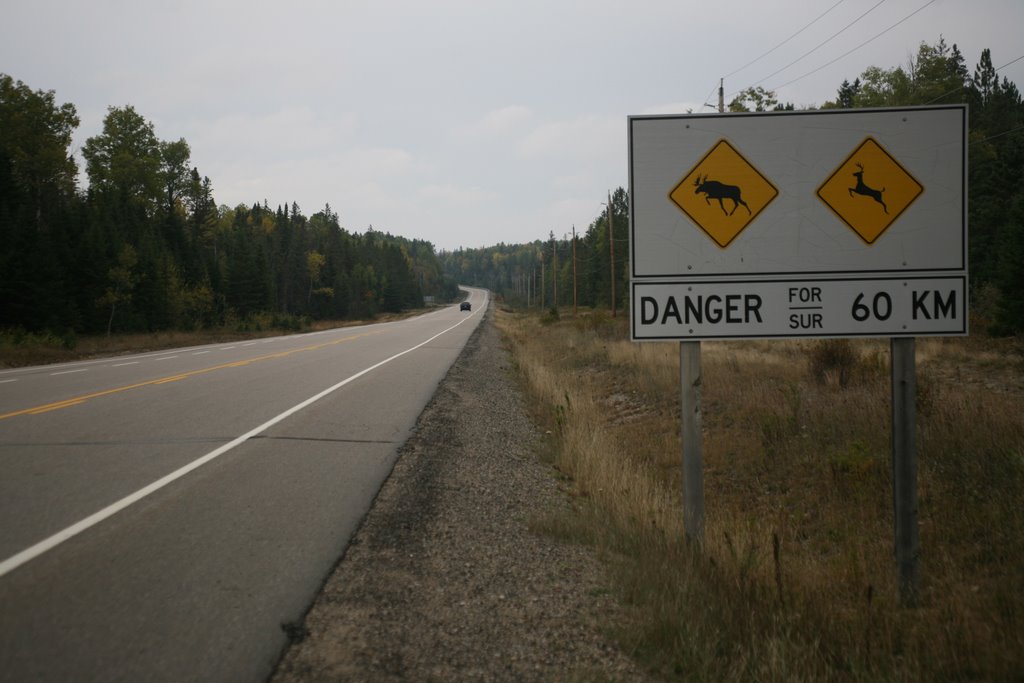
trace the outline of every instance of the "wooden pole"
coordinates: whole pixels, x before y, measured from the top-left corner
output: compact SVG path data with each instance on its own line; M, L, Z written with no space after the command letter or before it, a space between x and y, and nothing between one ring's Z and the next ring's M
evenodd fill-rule
M553 275L552 279L553 285L553 307L558 308L557 283L559 274L557 256L557 241L554 237L553 232L551 233L552 239L553 265Z
M920 549L918 523L917 470L915 430L916 426L916 366L914 338L891 338L892 406L892 469L893 477L895 549L900 603L905 606L916 605L919 589L919 560Z
M704 546L705 518L703 470L702 396L701 341L680 341L681 429L680 435L682 455L684 530L687 541L697 546ZM724 112L724 79L719 82L719 112Z
M683 485L684 530L687 541L701 547L704 540L704 498L702 432L702 396L701 341L680 341L681 407L681 433Z
M577 314L577 273L576 250L576 238L575 227L573 223L572 234L572 247L573 269L573 312L574 318Z
M540 310L543 311L545 305L546 289L545 266L543 255L543 250L540 254L541 266L541 277L540 300Z
M616 279L614 249L614 234L612 212L611 194L609 190L607 207L608 209L608 231L609 237L610 259L611 293L611 313L613 318L616 317Z

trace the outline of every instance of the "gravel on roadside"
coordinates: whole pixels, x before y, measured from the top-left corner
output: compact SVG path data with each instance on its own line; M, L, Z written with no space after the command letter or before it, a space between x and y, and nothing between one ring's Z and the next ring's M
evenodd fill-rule
M272 679L278 683L321 681L523 681L650 680L641 668L615 647L604 627L619 620L619 606L609 592L605 572L592 550L531 531L529 521L538 514L567 504L553 468L543 463L537 453L541 436L530 419L493 318L493 304L419 419L414 436L402 447L395 469L302 624L289 628L295 641L285 652Z

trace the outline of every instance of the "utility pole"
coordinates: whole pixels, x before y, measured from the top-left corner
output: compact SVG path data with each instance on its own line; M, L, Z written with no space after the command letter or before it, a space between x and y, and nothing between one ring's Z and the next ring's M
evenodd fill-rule
M534 282L536 275L536 267L532 266L530 274L527 283L527 307L528 309L532 307L532 298L533 294Z
M543 251L540 252L541 270L541 277L540 300L540 310L543 311L545 304L546 286L544 257L543 256Z
M616 318L616 278L614 250L614 233L613 224L611 194L608 190L608 201L607 205L608 213L608 231L609 237L610 259L611 293L611 309L612 317Z
M558 272L557 253L557 241L555 240L553 230L551 232L553 259L553 307L557 308L558 304L557 289Z
M573 223L572 232L572 247L573 269L573 312L574 318L577 314L577 286L576 253L576 238L575 227Z
M684 530L687 541L698 548L704 545L705 519L703 450L702 426L703 420L701 342L697 341L680 341L681 434L684 522ZM718 93L718 113L725 113L724 94L724 78L721 78Z

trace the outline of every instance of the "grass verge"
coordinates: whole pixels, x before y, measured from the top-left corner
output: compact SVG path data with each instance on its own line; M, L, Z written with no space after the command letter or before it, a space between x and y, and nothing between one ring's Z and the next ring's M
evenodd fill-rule
M576 503L571 512L547 513L535 522L542 531L595 546L606 557L622 600L630 607L631 621L614 627L620 643L656 673L683 680L1021 680L1024 675L1024 448L1024 362L1019 342L918 339L918 438L922 595L917 608L899 607L893 553L888 354L885 340L833 341L714 342L702 345L703 371L706 542L697 552L683 541L679 431L679 353L677 344L634 344L627 340L626 321L599 313L556 319L502 310L497 317L540 422L549 430L552 462L564 475Z
M173 330L159 332L77 337L72 331L61 335L46 332L34 333L16 328L0 329L0 368L8 368L76 361L86 359L260 338L399 320L421 314L433 309L420 309L396 314L382 314L373 320L317 321L289 316L258 314L249 316L222 327L189 331Z

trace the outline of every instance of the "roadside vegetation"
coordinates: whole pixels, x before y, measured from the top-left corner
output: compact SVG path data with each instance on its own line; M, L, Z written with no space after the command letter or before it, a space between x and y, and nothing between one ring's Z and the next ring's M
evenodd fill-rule
M264 319L278 320L277 326L293 326L296 320L355 320L417 308L430 301L452 301L458 297L457 284L444 276L432 243L368 228L362 234L343 227L339 214L328 205L307 216L295 202L272 205L265 198L232 207L216 204L212 183L192 162L190 145L184 140L159 140L154 125L131 106L109 108L101 129L86 139L81 150L89 187L79 187L79 170L71 141L81 121L73 104L57 102L54 91L37 90L7 74L0 75L0 330L61 338L66 345L79 336L202 330L235 327Z
M547 451L574 502L571 511L537 513L537 530L596 548L606 560L618 597L632 609L630 622L609 625L623 648L660 675L681 680L1018 680L1024 677L1024 406L1024 346L1019 339L919 339L917 345L921 595L917 607L899 607L893 546L888 347L884 340L707 342L702 346L706 537L702 551L687 546L682 513L678 344L629 342L625 320L597 311L570 317L504 308L497 315L537 419L548 433Z
M369 322L387 322L423 313L428 307L408 310L401 313L382 313L365 320L314 320L309 317L262 313L231 320L221 326L189 331L179 330L78 336L70 331L58 336L50 332L30 332L20 327L0 329L0 369L74 361L78 360L193 346L308 332L365 324Z

